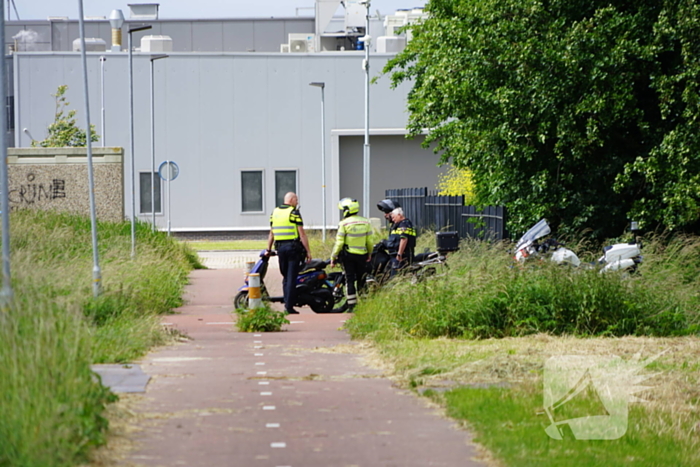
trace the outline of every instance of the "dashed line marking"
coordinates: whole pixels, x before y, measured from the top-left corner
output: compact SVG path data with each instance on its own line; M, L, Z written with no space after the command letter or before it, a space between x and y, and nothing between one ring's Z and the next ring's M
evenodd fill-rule
M256 344L260 344L263 342L259 340L256 340L252 343Z
M272 392L261 392L260 395L263 396L271 396L272 394Z
M256 353L253 355L257 357L261 356L264 356L264 354L262 353Z
M260 337L263 335L261 334L254 334L254 337Z
M206 325L226 325L233 324L233 322L207 322Z
M271 384L267 381L261 381L257 384L262 385L268 385Z
M304 321L290 321L290 324L298 324L305 323Z
M256 362L255 365L258 366L263 366L266 364L263 362Z
M284 442L273 442L272 444L271 442L271 447L274 448L286 448L286 443Z
M279 428L280 426L280 424L278 423L267 423L266 426L268 428Z
M263 406L263 410L274 410L277 408L274 406Z
M257 345L253 347L255 348L253 349L260 349L264 347L261 345Z
M265 375L268 373L265 371L259 371L258 370L257 375Z

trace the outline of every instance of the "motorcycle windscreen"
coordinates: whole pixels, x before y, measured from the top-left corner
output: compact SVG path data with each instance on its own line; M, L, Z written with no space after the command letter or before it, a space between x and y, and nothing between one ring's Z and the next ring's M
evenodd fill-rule
M532 242L535 240L551 233L551 230L545 218L541 220L528 230L519 240L516 246L516 252L520 247L520 246L528 242Z

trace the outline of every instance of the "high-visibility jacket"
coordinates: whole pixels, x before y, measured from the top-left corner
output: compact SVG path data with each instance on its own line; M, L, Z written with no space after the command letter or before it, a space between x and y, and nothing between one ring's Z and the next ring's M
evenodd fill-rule
M270 217L270 222L275 241L295 240L299 238L297 226L302 223L300 216L293 206L287 205L281 205L283 206L276 207Z
M342 220L339 224L334 247L331 256L333 259L337 259L343 249L351 254L362 255L370 253L372 249L371 236L372 230L371 225L369 220L358 215L353 215Z

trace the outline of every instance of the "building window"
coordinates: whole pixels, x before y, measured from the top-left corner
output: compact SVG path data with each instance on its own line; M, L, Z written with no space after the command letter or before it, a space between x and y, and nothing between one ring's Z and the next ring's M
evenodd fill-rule
M153 212L151 206L152 206L151 199L152 192L151 187L151 172L140 172L139 174L140 188L140 214L150 214ZM161 179L157 172L153 174L155 190L155 213L162 213L161 204Z
M255 171L241 171L242 205L242 212L263 212L263 170L257 170Z
M283 205L285 194L289 192L297 192L297 170L277 170L275 173L275 198L276 206Z

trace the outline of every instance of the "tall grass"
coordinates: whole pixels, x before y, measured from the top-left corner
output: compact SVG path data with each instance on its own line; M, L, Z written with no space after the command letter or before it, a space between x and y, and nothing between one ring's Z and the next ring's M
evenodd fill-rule
M135 260L131 259L130 223L100 223L98 227L99 254L103 280L103 293L97 300L92 297L92 244L89 218L46 212L18 211L11 215L11 258L14 301L1 315L0 324L0 465L37 466L56 466L71 465L84 460L93 446L102 443L107 424L103 414L105 405L113 396L98 383L90 368L91 363L131 361L166 338L157 316L181 304L181 292L192 267L200 267L195 253L162 233L153 232L147 224L137 224L137 252Z
M449 257L450 271L416 284L406 280L397 280L364 301L347 327L355 337L377 336L458 337L476 338L518 336L543 332L558 335L603 336L642 335L665 336L682 335L698 331L700 270L697 253L700 249L700 239L684 239L670 242L666 239L654 239L645 248L645 262L641 265L639 274L631 277L616 273L601 274L595 269L561 267L547 261L534 261L523 266L514 264L505 245L471 241L463 242L461 251Z

